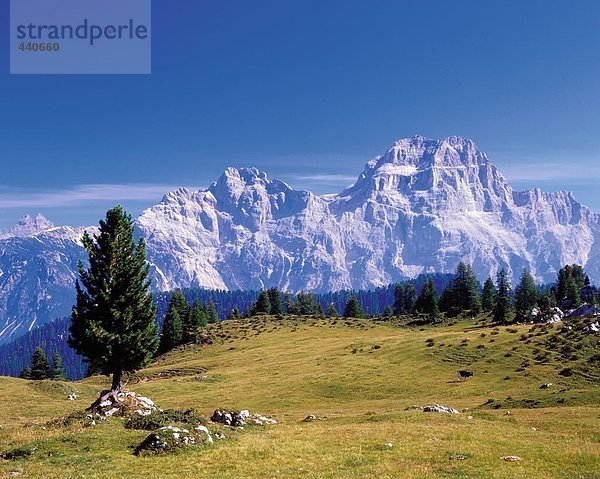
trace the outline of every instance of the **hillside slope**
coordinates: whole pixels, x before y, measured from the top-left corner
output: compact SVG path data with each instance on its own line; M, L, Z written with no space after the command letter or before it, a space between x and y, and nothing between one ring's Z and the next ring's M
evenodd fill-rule
M125 429L117 418L93 428L69 427L49 430L23 425L34 422L39 424L88 404L105 382L101 377L66 385L80 390L81 400L67 402L65 393L49 382L31 383L15 379L0 379L0 424L4 425L0 439L0 451L36 447L28 458L0 462L0 475L16 471L27 477L130 477L307 478L389 478L404 477L547 478L598 477L600 454L597 420L600 409L598 336L583 334L584 319L572 324L572 329L562 331L560 326L522 326L493 328L476 322L460 322L452 326L423 328L360 320L322 320L310 318L272 319L266 317L238 322L228 322L212 327L213 346L181 348L160 358L150 367L130 377L129 388L154 399L163 408L196 408L208 416L216 408L248 409L277 417L279 425L238 431L225 431L227 438L206 449L189 449L178 454L147 458L134 457L131 450L147 433ZM425 413L412 407L437 403L467 411L462 414ZM470 369L476 374L470 380L457 382L456 369ZM509 463L500 458L511 454L524 458L521 462ZM302 420L311 413L327 419L306 423ZM543 383L552 383L552 387L541 389Z

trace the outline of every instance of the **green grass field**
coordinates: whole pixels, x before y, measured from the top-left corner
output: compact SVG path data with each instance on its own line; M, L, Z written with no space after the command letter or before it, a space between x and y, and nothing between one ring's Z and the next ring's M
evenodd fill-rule
M212 327L213 346L189 346L172 351L129 379L128 389L150 397L162 408L194 409L208 416L217 408L246 409L275 417L279 425L224 431L227 438L205 448L192 447L177 453L138 458L131 453L149 432L125 429L119 417L90 428L80 426L48 427L47 421L86 407L108 383L107 378L94 377L78 383L35 382L0 377L0 450L6 459L0 461L0 477L81 478L143 477L280 478L600 478L600 335L583 335L584 319L574 324L572 331L561 331L562 325L493 327L480 320L433 327L407 326L405 321L383 322L360 320L264 317L223 323ZM438 404L466 411L459 415L423 412L412 407ZM458 383L456 369L474 370L474 377ZM309 413L327 418L309 423L302 422ZM71 388L80 392L79 401L66 400ZM505 462L502 456L519 455L521 462ZM550 388L540 389L542 383L553 383Z

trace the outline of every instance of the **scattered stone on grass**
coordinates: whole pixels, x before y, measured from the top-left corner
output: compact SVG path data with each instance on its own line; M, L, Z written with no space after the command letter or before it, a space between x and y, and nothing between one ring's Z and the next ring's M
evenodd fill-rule
M513 455L507 455L509 456L504 456L503 455L502 460L509 462L519 462L523 460L521 457Z
M449 460L452 460L463 461L473 456L472 455L471 453L463 452L453 452L449 454Z
M429 406L425 406L423 409L424 412L437 412L453 414L462 414L457 410L453 408L440 405L435 405Z
M248 424L260 426L265 425L272 425L277 423L277 421L273 419L256 413L252 414L247 410L242 410L239 412L231 411L227 411L220 409L216 409L210 419L213 422L232 427L242 428Z
M138 395L134 392L124 391L119 393L115 396L111 395L90 410L104 417L119 416L126 416L132 414L136 414L142 416L148 416L159 409L150 398ZM108 391L103 391L102 395L108 394Z
M201 429L197 429L196 432L190 432L189 430L173 426L161 427L158 431L152 433L139 445L135 449L134 454L138 456L159 454L170 452L196 444L201 445L212 443L212 438L210 434Z
M545 389L549 388L554 384L550 383L545 383L540 386L540 389Z
M319 416L317 415L311 414L304 418L303 422L307 422L305 423L316 421L324 420L327 418L325 417Z

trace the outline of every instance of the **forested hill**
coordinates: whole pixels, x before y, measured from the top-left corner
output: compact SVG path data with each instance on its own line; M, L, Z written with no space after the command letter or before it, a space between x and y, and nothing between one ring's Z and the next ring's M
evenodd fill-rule
M0 348L0 375L11 376L18 376L23 368L29 364L33 351L40 345L49 358L57 351L63 357L63 368L67 379L76 380L85 377L86 367L82 357L78 356L67 344L68 329L70 322L70 318L61 318L34 329ZM394 303L394 284L370 290L349 291L351 290L314 294L315 298L325 312L332 303L338 312L342 312L351 295L356 294L360 305L367 315L381 315L385 307ZM183 293L188 303L192 304L197 300L204 304L213 301L221 321L227 319L235 305L244 314L257 299L260 291L219 291L203 289L184 289ZM423 274L414 279L408 280L404 284L413 284L419 293L428 278L432 278L438 292L443 291L455 275L449 274ZM154 296L157 307L157 320L159 324L163 322L172 293L160 293ZM294 301L297 295L291 294L283 294L283 303Z

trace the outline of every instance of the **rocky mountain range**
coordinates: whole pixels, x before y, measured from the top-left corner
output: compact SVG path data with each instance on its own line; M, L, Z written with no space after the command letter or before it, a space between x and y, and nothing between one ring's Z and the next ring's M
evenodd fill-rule
M256 289L273 286L289 291L321 291L381 286L425 272L453 272L460 260L470 263L481 280L505 267L514 279L526 267L539 282L554 281L559 268L568 263L582 263L593 281L600 280L600 216L576 201L570 192L514 191L488 158L469 138L453 137L437 140L417 136L397 141L389 150L369 161L355 183L338 194L319 196L292 187L253 168L228 168L207 190L193 191L182 189L167 193L160 203L144 211L136 220L136 233L145 238L155 289L164 291L180 287L201 287L219 289ZM83 228L55 227L40 215L35 220L25 216L16 228L0 235L0 343L43 321L70 313L77 261L86 257L79 243Z

